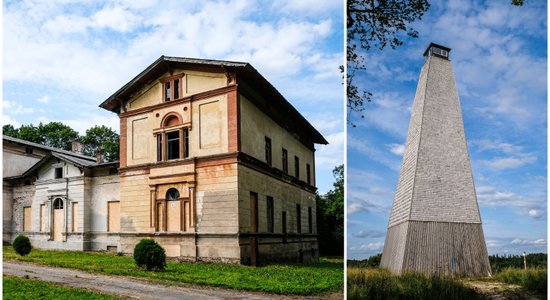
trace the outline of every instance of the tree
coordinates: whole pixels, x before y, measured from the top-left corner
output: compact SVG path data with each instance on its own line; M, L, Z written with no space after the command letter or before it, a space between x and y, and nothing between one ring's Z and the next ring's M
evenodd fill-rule
M18 133L17 138L36 143L43 144L45 140L40 131L39 128L42 124L40 122L39 127L38 127L31 124L27 125L23 125L18 129Z
M4 136L8 136L12 137L17 138L19 131L18 129L14 128L14 126L10 124L5 124L7 125L3 125L3 134Z
M78 132L66 125L60 122L51 122L45 125L39 124L38 129L39 134L43 137L44 140L42 144L48 146L66 150L69 151L73 149L71 145L73 140L78 138Z
M114 131L110 128L103 125L99 126L97 125L87 130L85 135L80 138L80 141L84 148L84 154L91 156L95 156L98 151L102 151L104 155L105 161L117 161L119 158L119 135Z
M317 222L319 250L322 255L343 255L344 251L344 171L343 164L334 168L333 173L335 177L334 189L329 191L324 196L316 195L317 209Z
M427 0L347 0L347 6L347 78L347 97L348 121L352 113L360 113L363 118L364 104L371 101L372 93L355 85L353 81L356 72L366 69L364 56L358 53L360 49L369 50L373 47L383 50L388 44L392 49L402 45L401 34L414 38L418 37L418 32L407 25L420 19L430 6Z

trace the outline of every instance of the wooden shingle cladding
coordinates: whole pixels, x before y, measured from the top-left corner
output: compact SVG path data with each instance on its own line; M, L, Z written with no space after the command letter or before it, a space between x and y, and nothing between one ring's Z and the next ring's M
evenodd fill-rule
M395 272L400 273L409 270L430 274L451 275L476 275L485 276L491 273L484 238L465 137L462 115L454 78L451 62L445 58L434 55L429 55L423 65L417 87L397 189L392 207L381 265Z

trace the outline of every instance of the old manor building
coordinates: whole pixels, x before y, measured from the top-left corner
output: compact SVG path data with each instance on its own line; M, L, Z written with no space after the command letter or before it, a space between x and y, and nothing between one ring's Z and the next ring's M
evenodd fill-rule
M116 113L120 119L120 162L104 163L77 153L50 148L4 136L4 241L12 241L18 233L28 235L36 247L55 249L108 250L131 253L138 241L144 238L153 238L165 248L168 256L184 259L254 264L276 261L316 261L318 257L316 224L314 144L328 144L324 137L256 70L247 63L162 56L103 102L100 107Z

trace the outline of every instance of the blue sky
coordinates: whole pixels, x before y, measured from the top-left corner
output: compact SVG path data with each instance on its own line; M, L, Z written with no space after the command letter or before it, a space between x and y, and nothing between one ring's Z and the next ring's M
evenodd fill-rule
M118 131L118 116L97 107L101 102L162 55L242 61L249 62L275 86L331 143L327 146L317 146L316 158L317 184L321 194L332 188L332 169L343 162L345 133L342 79L338 67L344 63L343 48L344 39L343 6L341 1L303 1L277 0L268 2L248 0L224 1L155 1L143 0L81 1L65 0L59 1L32 0L28 1L3 1L3 124L11 124L17 127L23 124L54 121L61 121L83 134L85 130L97 124L107 125Z
M404 45L396 49L374 50L366 53L367 70L358 77L355 83L374 93L374 101L366 105L365 119L355 118L351 120L358 125L354 128L348 127L347 150L348 177L347 186L347 211L348 215L347 240L348 258L361 259L382 252L388 220L395 191L418 78L423 62L422 53L431 41L449 47L463 113L465 129L486 242L490 254L518 254L524 252L547 252L547 38L546 1L527 1L524 7L513 7L506 1L430 1L431 7L424 17L412 26L419 31L419 39L404 38Z

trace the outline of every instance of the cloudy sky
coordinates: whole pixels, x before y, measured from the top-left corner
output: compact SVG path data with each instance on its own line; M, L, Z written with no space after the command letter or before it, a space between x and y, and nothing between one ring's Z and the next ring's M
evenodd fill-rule
M331 143L327 146L317 146L316 158L318 187L323 194L333 186L332 167L343 163L344 135L343 85L338 66L344 63L343 48L344 35L343 14L343 2L334 0L316 1L277 0L268 2L248 0L224 1L157 1L141 0L85 1L66 0L54 1L41 0L13 1L3 2L3 124L21 125L40 122L61 121L83 134L86 129L98 124L104 124L118 131L118 117L114 114L101 109L97 106L161 55L244 61L249 62L281 92Z
M487 246L490 254L518 254L524 252L546 252L547 246L547 66L546 1L527 1L524 7L510 6L508 1L430 1L431 7L422 20L414 24L420 35L419 39L405 39L405 44L396 50L372 51L367 54L367 71L361 74L356 83L372 92L375 98L367 107L365 119L355 118L356 128L348 127L347 151L348 155L348 244L348 258L361 259L382 252L387 224L396 187L418 78L423 62L422 53L431 41L449 47L463 113L465 129Z

